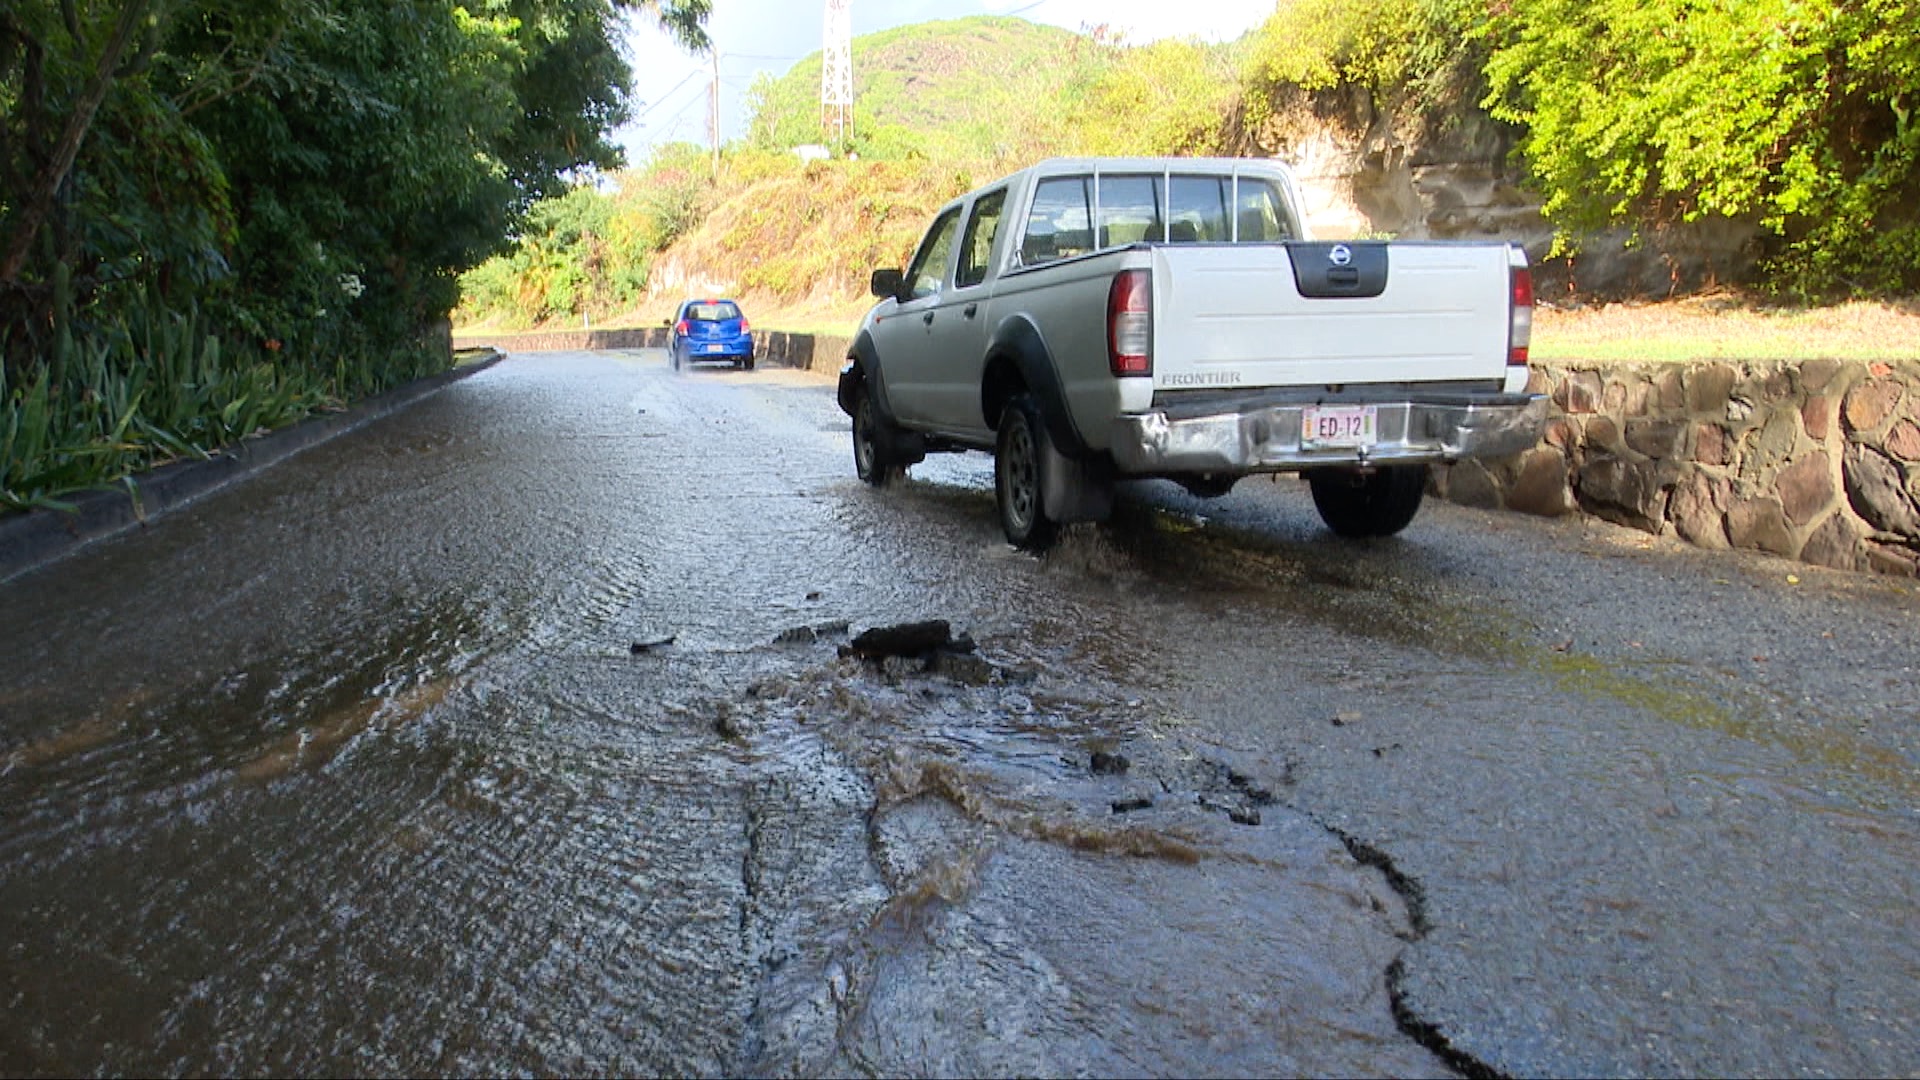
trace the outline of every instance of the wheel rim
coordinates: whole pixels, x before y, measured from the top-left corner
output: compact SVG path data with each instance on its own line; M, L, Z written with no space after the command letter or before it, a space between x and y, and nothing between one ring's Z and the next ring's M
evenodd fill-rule
M854 451L857 471L860 477L867 478L873 474L874 464L874 453L871 400L863 394L856 408L853 427Z
M1037 495L1037 472L1032 434L1024 422L1016 421L1008 433L1008 444L1005 464L1007 507L1009 518L1017 533L1025 534L1032 526Z

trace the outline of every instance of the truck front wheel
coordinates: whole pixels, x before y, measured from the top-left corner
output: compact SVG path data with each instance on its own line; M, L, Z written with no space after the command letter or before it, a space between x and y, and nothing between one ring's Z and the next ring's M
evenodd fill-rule
M1315 506L1326 525L1339 536L1350 538L1384 537L1399 533L1413 520L1423 499L1428 469L1422 465L1382 467L1369 473L1346 469L1319 469L1307 474Z
M1003 529L1009 542L1023 550L1040 551L1049 546L1055 537L1057 523L1046 515L1043 474L1047 434L1036 407L1029 395L1021 394L1009 401L1002 415L995 452L996 501Z
M904 467L893 460L891 449L893 441L891 427L877 412L869 386L863 379L856 386L851 429L856 472L861 480L875 487L883 487L900 479L904 473Z

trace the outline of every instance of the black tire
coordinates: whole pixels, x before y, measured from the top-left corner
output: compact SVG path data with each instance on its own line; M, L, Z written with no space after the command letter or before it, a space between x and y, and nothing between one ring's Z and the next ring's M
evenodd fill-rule
M670 368L675 371L680 371L682 364L679 351L677 347L670 346L669 350Z
M1411 522L1419 510L1425 492L1428 470L1424 465L1383 467L1370 473L1344 469L1313 470L1307 476L1316 508L1326 525L1339 536L1353 538L1383 537L1397 534Z
M755 367L755 358L752 356L747 356L744 361L744 369L747 371L753 371Z
M1030 551L1042 551L1051 545L1057 533L1057 524L1046 515L1043 493L1047 435L1037 407L1027 394L1015 396L1006 406L1001 419L995 451L995 477L996 503L1005 535L1015 547Z
M899 480L904 474L904 467L893 460L891 450L894 434L893 427L878 411L867 383L863 380L856 385L851 428L856 473L861 480L875 487L884 487Z

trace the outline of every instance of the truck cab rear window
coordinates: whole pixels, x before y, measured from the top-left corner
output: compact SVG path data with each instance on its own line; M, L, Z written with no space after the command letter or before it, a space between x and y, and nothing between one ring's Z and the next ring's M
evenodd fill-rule
M1294 240L1299 235L1288 212L1286 202L1270 183L1242 178L1237 185L1236 207L1236 242L1262 242Z
M1265 179L1203 174L1101 174L1097 180L1089 176L1054 177L1038 183L1016 256L1016 266L1034 266L1095 251L1138 243L1191 243L1270 242L1296 239L1298 235L1282 193Z
M1144 241L1159 241L1164 239L1161 210L1162 178L1158 176L1118 175L1101 175L1097 185L1099 228L1099 246L1103 248L1124 246Z

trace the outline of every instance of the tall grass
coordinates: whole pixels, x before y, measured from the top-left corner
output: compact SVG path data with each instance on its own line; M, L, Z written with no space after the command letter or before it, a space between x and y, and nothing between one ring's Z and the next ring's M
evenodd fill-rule
M104 326L78 336L65 320L54 330L44 361L21 372L0 368L0 512L43 508L72 509L72 493L132 483L134 475L176 460L203 459L254 434L272 430L446 366L447 358L421 343L383 358L337 355L329 362L316 359L324 342L271 343L234 349L204 327L197 311L175 313L150 300Z

